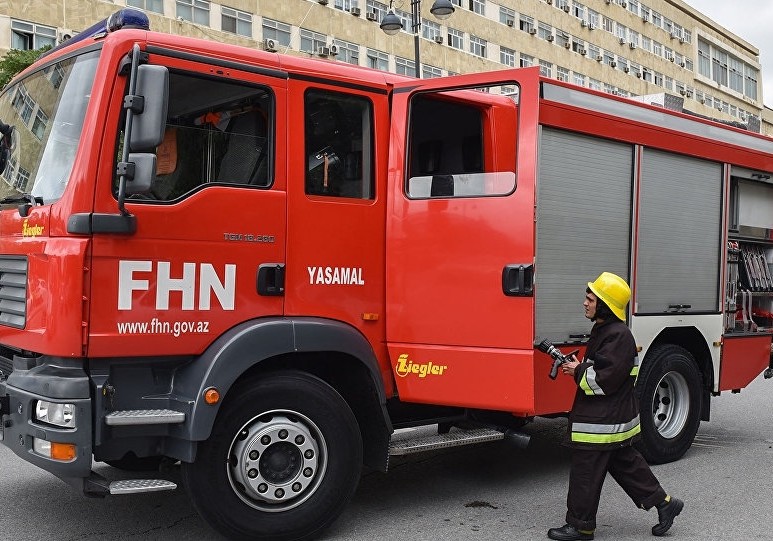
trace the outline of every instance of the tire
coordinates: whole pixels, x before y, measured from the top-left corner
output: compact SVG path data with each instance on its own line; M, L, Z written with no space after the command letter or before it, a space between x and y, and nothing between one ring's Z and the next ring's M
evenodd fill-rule
M701 376L692 355L686 349L673 345L659 346L649 353L642 364L636 385L637 396L639 400L642 437L636 446L650 464L661 464L675 461L682 457L691 446L700 424L702 398L701 385Z
M231 390L217 417L209 439L199 444L195 462L182 464L183 481L196 510L218 532L234 540L300 540L314 538L340 515L358 486L362 464L362 441L357 422L349 406L333 388L316 377L298 372L281 372L247 382Z

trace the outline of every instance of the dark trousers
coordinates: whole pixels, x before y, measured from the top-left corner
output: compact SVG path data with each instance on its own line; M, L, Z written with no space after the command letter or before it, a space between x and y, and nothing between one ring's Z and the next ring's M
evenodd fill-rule
M596 530L596 516L603 484L608 471L638 507L648 509L665 499L666 494L641 454L631 446L610 450L598 450L572 449L570 480L567 501L567 511L566 522L580 530Z

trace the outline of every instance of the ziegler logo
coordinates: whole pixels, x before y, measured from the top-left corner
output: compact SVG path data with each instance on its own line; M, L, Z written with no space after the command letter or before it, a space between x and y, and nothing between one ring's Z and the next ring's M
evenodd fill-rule
M445 370L449 367L445 365L437 365L431 362L427 363L414 363L412 360L408 359L408 354L401 354L398 358L395 370L398 376L405 377L411 374L417 374L419 378L424 378L428 375L443 375Z
M22 237L36 237L42 235L44 230L44 226L34 225L29 225L27 219L24 219L22 227Z

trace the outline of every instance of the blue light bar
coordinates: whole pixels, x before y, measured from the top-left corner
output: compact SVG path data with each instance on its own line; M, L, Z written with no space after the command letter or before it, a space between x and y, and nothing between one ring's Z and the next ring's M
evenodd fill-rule
M60 48L86 39L102 37L108 33L123 29L128 29L130 28L148 30L150 29L149 19L145 13L136 9L126 8L114 13L107 18L95 24L69 39L52 49L49 53Z

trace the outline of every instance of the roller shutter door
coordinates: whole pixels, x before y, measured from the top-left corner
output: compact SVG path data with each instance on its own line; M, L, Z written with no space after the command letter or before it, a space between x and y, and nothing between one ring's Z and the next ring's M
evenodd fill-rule
M540 155L537 190L536 309L535 336L559 342L568 340L570 334L588 334L591 324L584 316L582 305L588 281L593 281L602 271L610 271L628 279L630 253L633 147L627 144L546 128L542 128L540 142Z
M642 158L642 177L640 182L639 241L637 264L636 314L661 314L669 311L669 305L690 305L686 312L717 312L719 308L719 274L721 253L722 164L646 148Z

